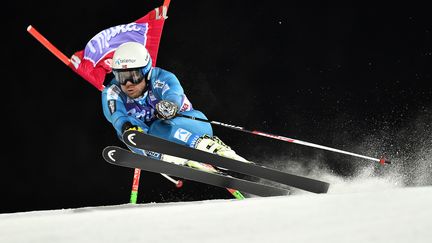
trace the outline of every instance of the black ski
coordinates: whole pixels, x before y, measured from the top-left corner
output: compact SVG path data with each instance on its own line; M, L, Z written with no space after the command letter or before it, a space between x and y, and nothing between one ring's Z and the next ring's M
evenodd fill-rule
M254 163L246 163L220 156L207 152L188 147L163 139L150 135L134 131L126 131L123 135L124 142L128 145L142 149L161 153L202 162L247 175L258 177L280 183L303 190L316 193L326 193L329 187L329 183L301 176L291 174L266 167L258 165Z
M137 168L148 171L158 173L164 173L173 176L208 184L220 187L236 189L240 191L264 197L271 196L289 195L289 191L281 188L278 188L262 184L220 174L206 172L185 166L178 165L137 154L122 148L114 146L108 146L103 151L103 156L106 161L112 164L125 167L133 168Z

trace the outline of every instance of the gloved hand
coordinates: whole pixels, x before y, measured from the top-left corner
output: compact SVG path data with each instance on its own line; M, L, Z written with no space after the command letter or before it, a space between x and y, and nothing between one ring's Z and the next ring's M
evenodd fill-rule
M122 127L122 129L123 133L130 130L136 131L144 133L144 131L141 127L134 125L133 125L129 122L125 122Z
M162 100L158 102L155 107L157 112L156 117L163 120L170 119L174 118L178 111L178 106L174 103L170 101L164 100Z

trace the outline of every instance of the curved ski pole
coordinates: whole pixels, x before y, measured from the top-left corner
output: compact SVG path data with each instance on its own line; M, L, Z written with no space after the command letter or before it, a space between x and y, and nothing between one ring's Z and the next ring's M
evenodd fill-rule
M170 181L175 184L177 188L179 188L183 186L183 181L181 180L176 180L169 176L169 175L162 173L160 174Z
M266 133L259 131L251 131L239 126L232 125L215 121L208 120L200 118L190 116L178 113L176 116L178 117L182 117L199 121L210 123L216 125L221 126L235 130L244 132L257 135L266 137L283 141L302 145L321 149L334 152L353 156L378 162L381 164L391 164L390 161L383 158L379 159L358 154L337 149L321 145L311 143L278 135Z
M135 204L137 203L138 192L140 175L141 174L141 170L137 168L134 169L134 174L132 188L130 199L130 203ZM160 174L171 182L174 183L177 188L179 188L183 186L183 181L181 180L176 180L169 176L169 175L162 173L160 173Z

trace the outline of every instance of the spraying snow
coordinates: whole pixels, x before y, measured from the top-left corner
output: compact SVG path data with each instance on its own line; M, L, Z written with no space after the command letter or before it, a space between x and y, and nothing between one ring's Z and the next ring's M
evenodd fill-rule
M267 166L291 173L301 175L328 182L330 183L329 193L361 192L376 191L400 187L425 186L432 185L432 115L428 114L422 114L412 121L400 129L395 129L390 125L384 128L378 134L365 136L359 143L343 148L347 151L355 151L360 154L369 155L377 155L382 154L385 150L385 156L392 161L391 165L384 165L366 160L348 156L334 160L331 156L331 152L323 151L311 151L311 154L307 156L300 153L294 153L295 155L277 157L279 156L269 157ZM330 165L336 164L344 168L342 170L345 174L335 172ZM306 192L292 188L290 194L301 194ZM271 184L276 184L268 181L260 180L264 183ZM297 147L292 150L302 149Z

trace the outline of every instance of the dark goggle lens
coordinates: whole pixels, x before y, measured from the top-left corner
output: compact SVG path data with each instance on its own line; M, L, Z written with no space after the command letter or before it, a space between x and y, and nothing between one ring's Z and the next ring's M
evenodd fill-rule
M134 84L138 84L142 82L144 79L145 78L141 70L127 70L123 71L113 71L113 73L116 79L121 85L125 85L128 82L130 82Z

